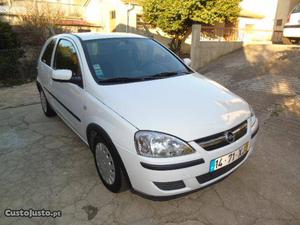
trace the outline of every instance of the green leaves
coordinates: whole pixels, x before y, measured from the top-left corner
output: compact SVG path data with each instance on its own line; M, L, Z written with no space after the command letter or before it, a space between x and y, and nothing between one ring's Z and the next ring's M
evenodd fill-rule
M187 34L191 32L191 27L193 23L198 23L208 25L213 25L217 23L230 22L234 22L237 18L240 11L239 2L240 4L241 0L175 0L143 0L142 4L144 11L144 16L146 21L154 27L158 27L178 41L182 42L186 38Z
M186 24L191 22L190 19L191 10L189 9L189 5L190 1L170 0L166 0L162 1L158 0L149 0L144 2L144 13L146 21L152 25L161 28L165 32L171 35L175 35L183 33L186 28Z

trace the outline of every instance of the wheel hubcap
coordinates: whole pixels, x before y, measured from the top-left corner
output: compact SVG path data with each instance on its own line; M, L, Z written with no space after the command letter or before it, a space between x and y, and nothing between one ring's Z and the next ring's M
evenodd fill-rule
M47 101L44 93L43 92L42 90L40 93L40 98L43 111L46 112L47 110Z
M95 153L97 166L102 177L106 183L110 184L110 185L114 183L115 179L115 168L114 164L113 159L107 147L102 143L98 143L96 146Z

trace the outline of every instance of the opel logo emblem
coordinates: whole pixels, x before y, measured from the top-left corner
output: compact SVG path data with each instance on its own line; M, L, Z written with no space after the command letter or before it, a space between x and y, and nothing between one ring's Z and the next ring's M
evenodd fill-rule
M226 132L225 134L225 138L228 143L233 143L235 140L235 135L233 133L229 131L230 132Z

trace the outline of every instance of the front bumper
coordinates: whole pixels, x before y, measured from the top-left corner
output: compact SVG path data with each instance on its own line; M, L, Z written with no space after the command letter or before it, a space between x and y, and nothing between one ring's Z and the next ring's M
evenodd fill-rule
M159 197L177 195L196 190L211 184L227 176L243 164L252 153L254 148L254 144L256 140L256 135L258 128L258 121L251 129L248 124L248 133L235 142L231 144L215 150L213 151L206 151L193 141L189 143L196 151L196 153L180 157L175 157L171 159L164 159L150 158L139 156L133 153L128 152L122 157L125 162L125 166L131 182L132 187L137 191L146 195ZM249 141L249 149L248 153L232 163L222 168L211 173L209 171L210 161L221 156L234 151L243 145ZM169 164L171 160L173 164Z

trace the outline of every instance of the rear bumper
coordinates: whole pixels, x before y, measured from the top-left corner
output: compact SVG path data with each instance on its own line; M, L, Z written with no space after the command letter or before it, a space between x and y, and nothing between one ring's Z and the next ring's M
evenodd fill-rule
M127 152L123 158L126 169L132 185L133 189L140 193L150 196L158 197L178 195L204 187L213 183L227 176L243 164L252 153L256 139L258 127L258 122L251 128L249 127L247 134L236 142L219 149L212 151L206 151L193 141L189 143L196 151L196 153L181 157L176 157L171 159L157 159L142 157L136 154ZM249 149L248 153L232 163L220 169L209 173L210 161L221 156L234 151L243 145L249 141Z
M283 36L289 38L299 38L300 40L300 24L298 25L286 25L284 28L283 32Z

